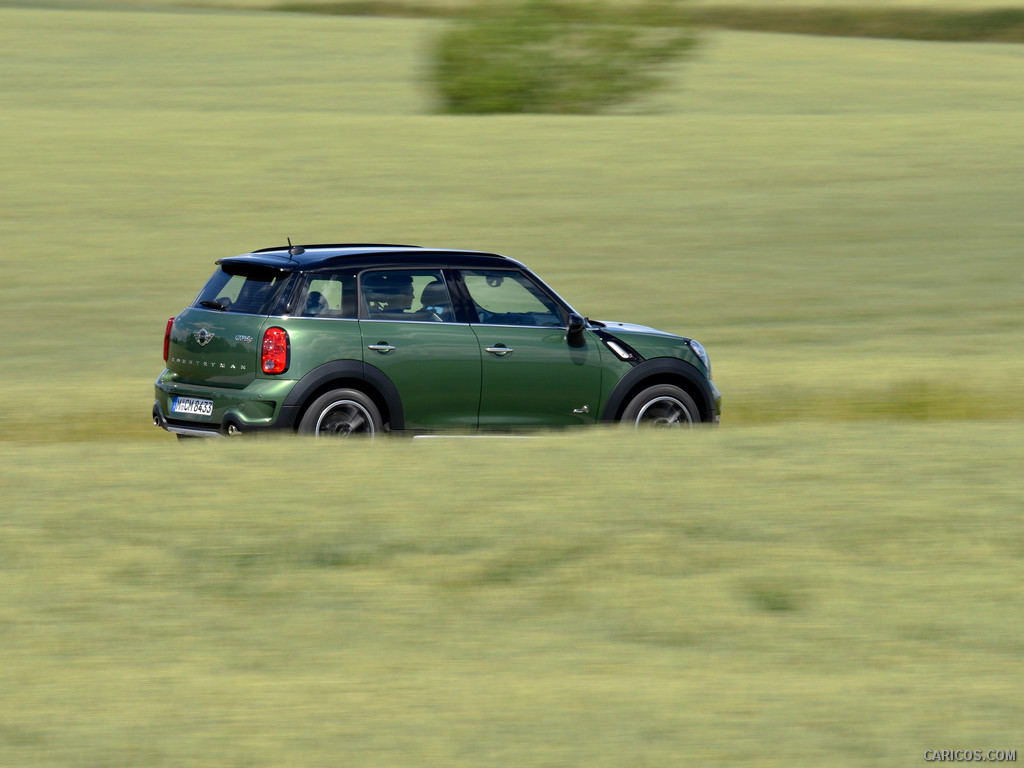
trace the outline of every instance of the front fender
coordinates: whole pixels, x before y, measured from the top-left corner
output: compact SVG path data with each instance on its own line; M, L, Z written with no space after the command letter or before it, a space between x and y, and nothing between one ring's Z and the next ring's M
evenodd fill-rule
M683 388L692 395L696 394L697 405L701 410L701 420L707 422L717 421L716 391L710 381L692 364L678 358L661 357L646 360L635 366L622 377L611 392L602 410L600 422L617 422L633 393L645 386L647 381L670 383L674 380L685 382Z

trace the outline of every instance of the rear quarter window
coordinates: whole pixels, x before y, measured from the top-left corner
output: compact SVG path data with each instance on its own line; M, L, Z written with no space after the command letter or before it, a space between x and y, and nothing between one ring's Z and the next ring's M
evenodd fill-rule
M274 314L292 274L271 269L259 269L248 265L243 268L230 265L224 265L212 276L197 298L193 306L235 313L268 315Z
M316 273L305 276L293 314L304 317L339 318L353 319L357 317L357 306L356 277L354 273Z

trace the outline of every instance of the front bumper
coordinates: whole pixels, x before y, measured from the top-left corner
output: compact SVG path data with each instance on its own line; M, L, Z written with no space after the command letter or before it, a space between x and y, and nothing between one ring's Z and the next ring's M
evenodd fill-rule
M712 380L708 379L708 382L710 386L714 404L712 418L715 425L719 424L720 422L722 406L722 396Z

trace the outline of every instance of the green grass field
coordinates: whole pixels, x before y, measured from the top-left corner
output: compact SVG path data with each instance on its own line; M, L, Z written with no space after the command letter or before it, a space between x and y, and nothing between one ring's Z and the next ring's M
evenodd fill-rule
M77 8L124 9L146 8L153 9L179 8L189 10L216 9L247 10L267 10L294 7L301 5L314 9L340 8L346 6L357 12L365 10L408 8L427 13L445 13L474 4L473 0L0 0L0 6L21 7L29 6L71 9ZM925 10L982 11L993 9L1021 9L1021 0L901 0L874 0L865 4L849 0L693 0L690 4L703 7L714 7L764 9L810 8L823 10L856 8L874 10L896 9ZM605 0L610 6L640 5L644 0ZM679 5L687 4L680 0Z
M1024 47L711 33L665 91L604 117L439 117L424 77L426 51L443 22L181 9L77 8L0 8L0 226L4 234L0 408L0 766L905 765L922 762L924 749L1020 749L1022 638L1022 456L1022 306ZM165 321L193 297L219 257L285 241L379 240L495 250L527 261L583 313L694 335L708 347L725 403L721 429L678 437L597 432L509 442L397 441L336 448L289 440L180 445L148 422Z
M294 439L251 444L60 446L0 449L6 508L1 548L0 764L24 766L155 766L420 765L436 766L913 765L934 748L1020 749L1024 544L1020 485L1006 471L1024 459L1019 426L956 425L762 427L643 438L619 434L501 442L389 442L341 452Z
M1021 417L1020 347L1021 188L1024 48L725 34L707 39L697 60L680 68L675 87L620 114L593 118L453 118L434 115L421 61L439 22L212 13L117 13L7 10L2 33L6 107L0 118L5 185L0 193L10 275L0 292L20 331L4 341L19 373L0 382L4 439L26 440L157 434L146 425L164 322L192 297L218 257L285 241L387 240L496 250L528 261L582 312L599 319L626 319L693 335L710 348L731 425L794 418Z

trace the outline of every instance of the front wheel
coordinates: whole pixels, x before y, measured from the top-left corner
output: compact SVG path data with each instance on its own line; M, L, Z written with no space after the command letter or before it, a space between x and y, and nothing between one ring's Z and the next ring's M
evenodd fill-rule
M338 389L324 394L311 404L301 419L298 429L299 434L308 434L320 437L330 437L345 438L352 436L362 436L373 437L384 428L379 410L370 398L361 392L351 389Z
M681 389L672 385L656 385L643 390L632 399L625 409L620 422L633 426L637 429L646 428L689 428L701 421L699 410L691 397Z

